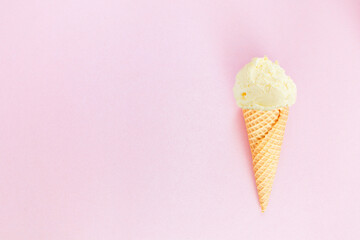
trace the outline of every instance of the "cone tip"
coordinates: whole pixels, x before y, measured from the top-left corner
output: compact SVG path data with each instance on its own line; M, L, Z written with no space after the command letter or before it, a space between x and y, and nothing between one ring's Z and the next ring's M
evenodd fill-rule
M261 206L261 212L264 213L266 209L267 206Z

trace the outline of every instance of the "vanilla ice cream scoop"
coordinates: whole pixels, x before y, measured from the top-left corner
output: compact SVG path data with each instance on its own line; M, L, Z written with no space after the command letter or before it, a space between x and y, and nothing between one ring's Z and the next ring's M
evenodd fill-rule
M233 89L234 94L238 106L243 109L267 110L271 110L287 106L291 106L295 103L297 91L296 86L290 77L286 75L284 69L279 66L277 62L273 62L266 57L262 58L253 58L251 62L247 64L237 73L235 85Z

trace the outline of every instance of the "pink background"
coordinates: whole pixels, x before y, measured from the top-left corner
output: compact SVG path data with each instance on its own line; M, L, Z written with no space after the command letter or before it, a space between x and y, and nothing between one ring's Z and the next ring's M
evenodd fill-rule
M255 1L251 0L201 1L80 0L33 1L1 0L0 8L0 240L61 240L65 239L84 240L101 239L150 240L321 239L360 239L360 160L360 6L357 0L303 1ZM242 114L235 104L232 88L237 71L253 57L266 55L279 61L298 86L298 101L291 109L279 166L267 212L262 214L258 204L251 164L251 158Z

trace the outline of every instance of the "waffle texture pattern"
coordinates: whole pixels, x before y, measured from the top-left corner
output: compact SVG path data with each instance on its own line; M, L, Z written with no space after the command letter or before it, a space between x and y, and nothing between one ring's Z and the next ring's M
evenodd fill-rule
M253 166L257 188L261 209L264 213L266 209L269 201L269 197L271 192L280 154L284 133L289 111L288 107L284 107L282 108L268 111L264 111L244 109L243 113L246 125L253 161Z

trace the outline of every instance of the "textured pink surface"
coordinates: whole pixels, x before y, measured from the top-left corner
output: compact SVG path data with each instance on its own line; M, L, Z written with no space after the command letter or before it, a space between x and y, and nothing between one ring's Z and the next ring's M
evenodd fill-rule
M325 239L360 239L360 174L360 120L360 8L358 0L302 1L204 1L131 1L66 1L14 1L0 2L0 239L9 240L61 240L65 239L84 240L101 239L152 240ZM242 116L232 96L235 72L253 57L266 55L279 61L298 85L298 101L291 109L280 163L268 209L264 215L260 211L252 172L250 152Z

